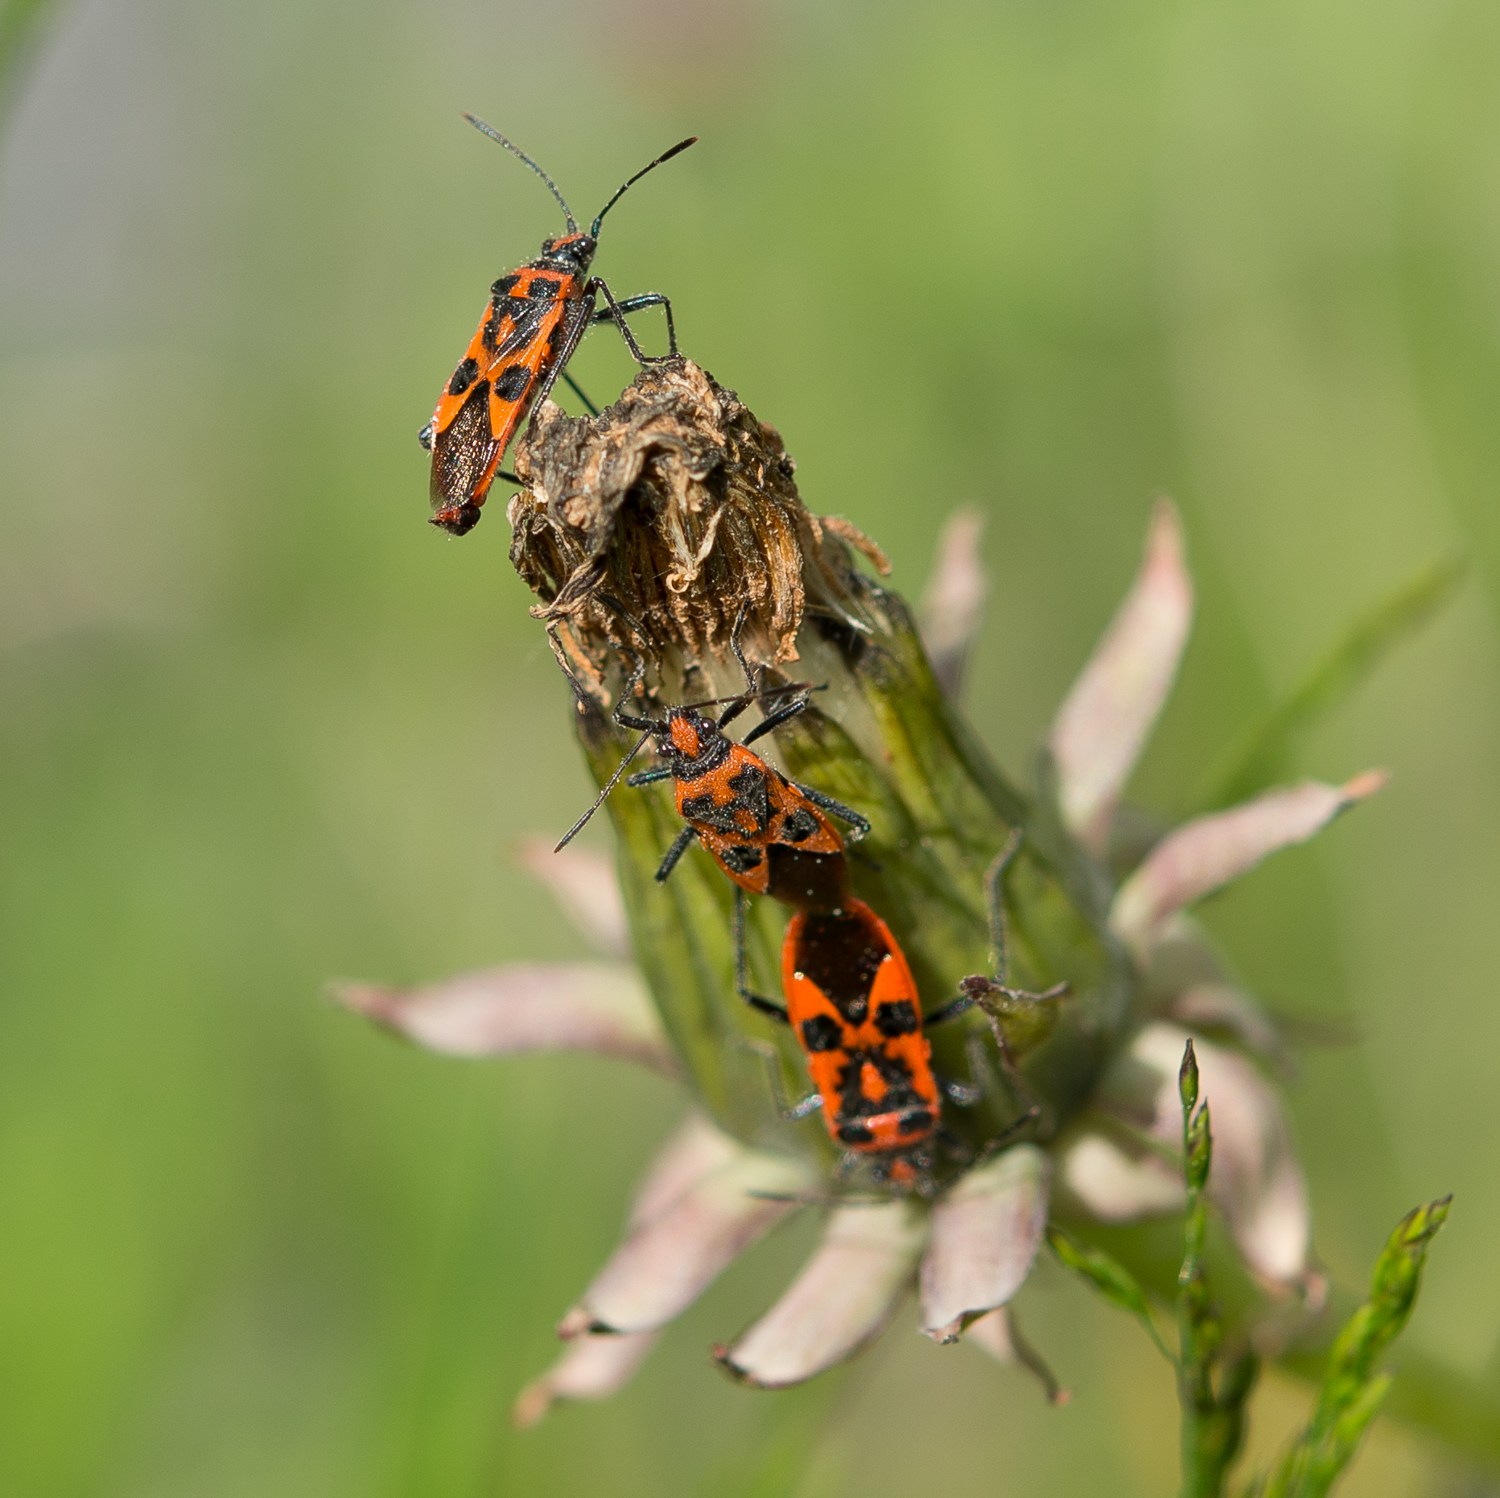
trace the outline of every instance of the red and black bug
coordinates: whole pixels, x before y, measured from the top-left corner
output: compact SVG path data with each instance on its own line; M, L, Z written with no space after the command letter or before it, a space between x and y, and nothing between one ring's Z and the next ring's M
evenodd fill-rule
M788 779L746 746L804 711L808 703L806 683L761 691L759 672L752 671L739 646L743 615L730 640L746 676L747 692L731 699L717 719L698 710L710 703L672 707L661 720L625 711L645 671L640 661L614 709L614 722L643 734L594 803L557 846L561 848L579 831L617 782L636 753L653 737L665 763L627 779L632 787L673 779L677 811L686 824L664 856L655 878L664 883L695 837L741 891L769 896L800 909L838 909L848 894L844 840L831 824L830 814L849 824L855 841L871 830L868 820L831 796ZM756 699L793 692L798 696L768 714L740 743L728 739L722 731Z
M1002 1064L1021 1097L1030 1093L1011 1061L1004 1036L989 1010L997 995L1009 1003L1042 1003L1062 996L1066 983L1038 995L1009 987L1001 880L1021 841L1015 835L995 861L986 880L997 977L964 979L957 998L926 1016L905 955L884 921L866 904L850 895L838 911L796 911L787 925L781 956L785 1008L748 990L740 910L736 912L736 981L741 997L762 1012L793 1027L816 1091L783 1113L791 1120L822 1110L830 1136L845 1151L838 1173L845 1176L862 1160L869 1161L873 1181L904 1191L931 1193L935 1144L961 1156L967 1152L941 1126L943 1099L968 1107L980 1102L981 1088L941 1077L933 1070L926 1030L980 1007L992 1021ZM1005 1139L1040 1113L1033 1105L999 1136ZM970 1046L970 1066L975 1077L983 1074Z
M857 1155L879 1157L877 1173L906 1186L928 1167L927 1146L939 1128L941 1107L938 1083L932 1071L918 992L904 954L882 919L864 902L848 896L839 912L795 912L788 924L782 950L782 983L787 1007L781 1013L799 1040L816 1093L801 1108L805 1113L821 1108L830 1135L840 1147Z
M555 183L540 166L487 124L468 114L463 118L517 156L543 179L565 214L567 234L544 241L538 257L495 282L480 326L440 397L432 419L418 437L432 455L430 490L433 524L457 536L467 533L478 521L487 493L520 422L543 401L592 323L613 321L635 360L644 365L676 357L677 349L670 301L656 292L617 300L604 280L588 276L604 217L633 183L695 142L696 136L679 142L625 182L600 211L587 234L582 233ZM644 354L626 320L626 313L661 305L668 321L669 354L657 359Z

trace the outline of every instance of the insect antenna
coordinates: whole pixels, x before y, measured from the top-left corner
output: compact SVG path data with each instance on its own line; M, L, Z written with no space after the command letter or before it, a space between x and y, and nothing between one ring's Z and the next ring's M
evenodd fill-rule
M624 194L628 188L653 169L669 160L695 143L699 137L689 137L673 146L626 181L615 193L601 210L593 222L589 237L597 239L604 216Z
M554 181L537 163L502 134L474 115L464 111L463 118L481 132L504 147L534 171L545 183L564 212L569 233L575 235L578 231L578 226L567 204Z
M627 754L589 808L561 839L554 849L555 853L561 851L589 821L621 778L626 769L653 734L654 730L646 730Z
M621 762L589 808L568 831L554 848L554 852L560 852L582 829L592 817L622 777L625 771L656 730L647 729ZM806 683L794 683L763 690L754 696L763 698L805 690L809 691L822 689ZM739 701L739 697L713 699L681 706L693 708L716 705L720 703Z

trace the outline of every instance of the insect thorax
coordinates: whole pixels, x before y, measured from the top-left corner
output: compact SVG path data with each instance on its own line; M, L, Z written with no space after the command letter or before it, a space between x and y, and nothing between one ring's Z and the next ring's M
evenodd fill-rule
M574 273L585 273L591 264L597 249L597 242L588 235L582 233L544 241L537 261L532 263L538 268L556 269Z

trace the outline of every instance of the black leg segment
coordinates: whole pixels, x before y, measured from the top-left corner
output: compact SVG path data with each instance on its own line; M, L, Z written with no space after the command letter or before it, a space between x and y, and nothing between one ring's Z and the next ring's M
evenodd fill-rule
M673 778L673 771L667 767L657 767L652 769L634 773L627 778L626 785L633 787L644 786Z
M741 740L744 745L748 745L805 711L809 704L808 699L803 696L784 706L764 719Z
M560 376L582 402L590 415L596 417L600 415L600 410L571 375L564 370Z
M1008 959L1007 936L1002 883L1004 875L1019 849L1023 836L1022 830L1017 828L1012 831L1006 843L987 871L984 883L992 947L994 954L994 969L996 982L1003 986L1008 980Z
M674 841L664 857L654 877L658 883L664 883L696 836L695 830L690 826L685 826Z
M842 803L810 786L797 782L790 782L809 800L826 812L838 817L855 830L848 839L849 843L858 841L869 833L872 825L869 820Z
M732 919L732 933L736 992L747 1004L781 1023L790 1023L789 1015L783 1006L753 992L749 989L745 944L745 915L746 903L743 891L736 887Z
M596 279L594 283L606 300L607 306L593 314L592 322L614 322L619 326L634 357L642 364L662 362L677 357L678 353L671 303L666 296L656 293L641 294L617 301L604 282ZM669 337L669 355L653 358L643 355L633 337L626 327L624 314L646 309L655 306L661 306L665 314Z

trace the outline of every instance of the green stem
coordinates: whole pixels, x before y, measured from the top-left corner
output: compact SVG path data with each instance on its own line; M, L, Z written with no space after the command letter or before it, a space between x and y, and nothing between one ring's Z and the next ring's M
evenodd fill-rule
M1201 1365L1180 1381L1179 1389L1183 1412L1181 1454L1184 1498L1220 1498L1229 1470L1241 1451L1246 1429L1246 1407L1259 1373L1259 1360L1247 1348L1222 1364L1216 1391L1208 1365Z
M1500 1476L1500 1379L1468 1373L1415 1350L1404 1350L1383 1413L1428 1434L1483 1471ZM1179 1263L1167 1245L1181 1241L1169 1218L1114 1228L1071 1213L1062 1219L1070 1236L1085 1249L1106 1254L1132 1276L1156 1305L1170 1305L1177 1299ZM1335 1338L1363 1297L1335 1287L1324 1310L1283 1341L1271 1360L1276 1367L1316 1386L1322 1383ZM1249 1323L1264 1315L1264 1304L1231 1251L1215 1252L1210 1234L1209 1263L1218 1298L1232 1306L1232 1324Z
M1183 1238L1184 1254L1178 1273L1177 1313L1179 1334L1178 1389L1181 1412L1182 1498L1220 1498L1229 1469L1238 1455L1244 1440L1246 1405L1258 1374L1259 1362L1244 1343L1225 1356L1226 1331L1222 1312L1211 1298L1204 1266L1208 1221L1205 1193L1212 1161L1212 1139L1208 1101L1199 1102L1199 1075L1192 1041L1188 1040L1178 1080L1183 1122L1183 1175L1187 1199Z

